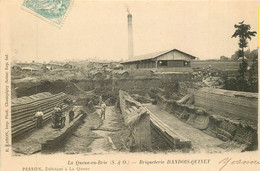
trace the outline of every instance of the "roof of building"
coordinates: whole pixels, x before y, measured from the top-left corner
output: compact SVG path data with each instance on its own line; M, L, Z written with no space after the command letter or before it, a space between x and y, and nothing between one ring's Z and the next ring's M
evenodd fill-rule
M34 71L38 71L40 70L35 68L29 67L22 67L22 70L27 70Z
M124 70L114 70L115 75L116 74L120 74L129 73L128 71Z
M21 69L21 67L17 65L13 65L12 68L17 68Z
M63 64L55 63L49 63L45 65L50 66L58 66L63 67Z
M94 75L98 74L102 74L102 72L101 71L93 70L89 72L90 74Z
M195 56L188 54L177 49L172 49L168 50L165 50L163 51L150 53L138 56L133 57L133 59L126 60L120 63L125 63L137 61L144 60L153 59L157 57L172 51L177 51L179 52L187 55L194 59L196 58Z
M69 63L67 63L63 65L64 67L71 66L72 68L73 65Z

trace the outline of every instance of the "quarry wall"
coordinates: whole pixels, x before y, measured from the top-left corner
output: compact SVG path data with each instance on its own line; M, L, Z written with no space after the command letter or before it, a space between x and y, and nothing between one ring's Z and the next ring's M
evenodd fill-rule
M224 141L233 141L242 144L246 145L245 150L255 150L258 148L257 129L257 125L252 125L228 118L218 115L214 115L214 110L210 112L205 109L201 107L195 106L193 105L181 104L176 101L172 100L167 100L166 98L158 96L158 105L163 109L171 113L177 117L181 120L206 133L210 135L218 138ZM236 107L236 104L231 107Z
M173 82L182 81L191 81L191 74L165 74L156 74L152 77L139 77L141 76L127 78L117 79L95 79L73 80L65 80L47 81L30 82L26 82L12 83L13 90L15 90L14 94L18 97L28 96L42 92L50 92L55 94L60 92L64 92L70 95L69 89L71 89L72 84L76 84L79 89L86 91L90 91L96 88L101 88L105 90L112 90L113 86L115 91L122 90L133 92L145 92L149 91L151 87L162 87L164 81L169 81Z
M252 122L257 121L258 117L258 93L243 92L218 89L208 88L203 88L199 90L194 92L194 101L196 106L200 106L206 109L208 109L213 110L216 115L221 114L228 117L241 118L239 119L247 120Z

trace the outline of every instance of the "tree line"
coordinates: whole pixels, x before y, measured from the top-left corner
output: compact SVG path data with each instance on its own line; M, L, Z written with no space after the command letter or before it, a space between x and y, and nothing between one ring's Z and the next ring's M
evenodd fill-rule
M259 50L255 49L251 51L250 50L249 48L248 51L247 49L244 53L244 57L245 56L247 61L249 62L253 62L255 58L259 57L258 56L258 51ZM238 61L241 56L238 54L240 53L238 49L231 57L227 57L223 55L221 57L220 55L220 60L223 61Z

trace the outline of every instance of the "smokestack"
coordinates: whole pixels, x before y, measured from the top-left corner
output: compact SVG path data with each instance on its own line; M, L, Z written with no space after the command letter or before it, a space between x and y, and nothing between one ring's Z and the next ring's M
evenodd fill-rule
M133 57L133 35L132 20L132 16L129 12L127 16L128 20L128 59L132 59Z

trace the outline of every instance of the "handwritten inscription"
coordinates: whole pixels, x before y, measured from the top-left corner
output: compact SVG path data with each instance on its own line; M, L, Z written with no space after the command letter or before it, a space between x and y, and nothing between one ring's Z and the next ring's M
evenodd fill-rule
M226 157L228 158L225 158L218 163L221 165L221 166L219 170L221 171L222 170L228 165L260 165L260 160L241 160L243 159L233 160L232 158Z

